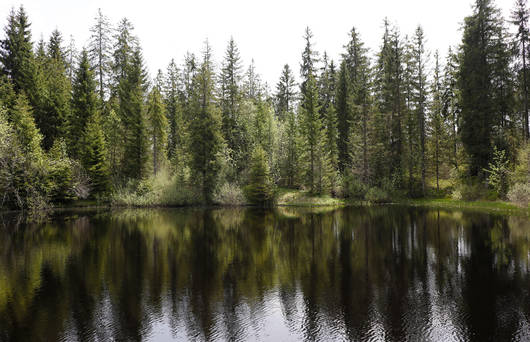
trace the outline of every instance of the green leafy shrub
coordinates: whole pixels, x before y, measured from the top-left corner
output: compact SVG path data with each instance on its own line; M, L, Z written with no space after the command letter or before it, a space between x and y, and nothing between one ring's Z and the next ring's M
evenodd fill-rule
M343 181L344 187L344 196L349 198L356 199L363 199L368 190L368 186L359 180L360 179L350 174L350 175L345 176Z
M482 198L486 198L488 196L488 192L487 188L480 183L475 181L474 181L469 184L464 183L462 184L457 184L452 194L452 198L456 200L470 201L474 201Z
M508 193L507 198L512 202L523 207L528 207L530 203L530 184L528 183L516 183Z
M218 204L227 205L234 205L234 206L246 204L245 196L241 188L235 184L226 182L214 193L214 202Z
M512 174L512 180L511 178L513 184L520 183L524 184L525 183L530 183L530 143L528 143L521 148L520 148L517 154L517 162L515 166L514 171Z
M382 189L381 189L377 187L372 187L366 192L365 197L366 200L373 203L382 203L389 202L390 199L388 193Z
M147 207L158 206L181 206L201 203L200 193L197 188L185 182L182 182L177 175L171 176L167 170L163 169L156 175L141 181L131 181L122 187L118 187L111 197L111 204L115 206Z
M494 147L493 160L489 165L488 169L484 170L488 175L488 183L491 188L497 193L498 197L504 197L508 191L509 185L509 162L507 159L506 154L504 150L500 150Z

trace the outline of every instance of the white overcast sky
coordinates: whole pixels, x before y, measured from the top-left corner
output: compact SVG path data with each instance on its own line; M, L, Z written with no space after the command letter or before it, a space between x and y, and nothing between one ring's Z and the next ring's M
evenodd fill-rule
M134 24L136 34L140 39L149 72L153 76L159 68L164 70L172 57L180 64L186 51L200 52L207 37L213 48L214 57L218 63L222 59L228 39L233 36L239 48L246 68L252 57L263 79L273 88L285 63L289 63L298 77L300 58L304 43L302 37L306 26L310 27L314 34L315 48L320 52L325 50L336 61L348 39L348 32L354 26L359 30L362 39L373 54L380 44L382 32L382 22L385 16L398 26L402 34L412 34L419 23L424 27L428 48L432 50L439 49L444 55L448 46L459 43L461 35L460 29L463 18L471 13L472 0L320 0L270 0L266 1L244 0L191 0L186 1L86 0L1 0L0 5L0 24L4 27L10 8L22 5L27 9L32 26L33 40L38 40L42 35L46 40L53 29L59 29L67 41L72 34L79 48L86 44L98 7L115 23L125 16ZM496 4L507 18L515 0L495 0Z

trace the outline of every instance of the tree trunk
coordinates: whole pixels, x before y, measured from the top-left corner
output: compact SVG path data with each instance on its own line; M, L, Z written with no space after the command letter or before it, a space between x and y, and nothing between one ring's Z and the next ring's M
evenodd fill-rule
M158 168L157 155L157 143L156 134L153 134L153 162L154 174L156 177Z
M530 138L529 125L528 102L528 93L526 73L526 49L524 37L522 42L523 52L523 81L524 103L524 111L523 115L524 115L523 121L525 126L523 132L524 138L526 142Z

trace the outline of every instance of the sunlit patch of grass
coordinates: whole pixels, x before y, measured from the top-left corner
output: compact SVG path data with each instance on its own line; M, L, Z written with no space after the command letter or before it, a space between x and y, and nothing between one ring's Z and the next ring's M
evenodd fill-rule
M321 196L310 194L309 192L300 190L284 189L279 189L276 200L276 204L280 206L296 206L301 207L324 206L342 206L347 205L343 199L334 198L328 195L319 195Z
M404 204L429 207L442 208L470 209L490 212L494 213L513 214L517 214L530 215L530 209L521 208L511 203L502 201L465 201L446 198L440 198L432 199L426 198L428 199L422 199L406 200L398 204Z

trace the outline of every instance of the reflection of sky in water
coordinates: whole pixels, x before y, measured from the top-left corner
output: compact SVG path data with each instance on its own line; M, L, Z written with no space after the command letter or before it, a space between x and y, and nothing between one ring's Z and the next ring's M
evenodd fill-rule
M384 340L437 341L530 339L529 252L530 235L528 219L485 214L423 210L418 208L376 207L313 212L307 210L279 209L273 212L240 209L207 211L194 209L124 211L113 213L81 213L60 215L46 224L24 224L5 219L0 230L0 340L125 340L176 341L205 340L217 341Z

